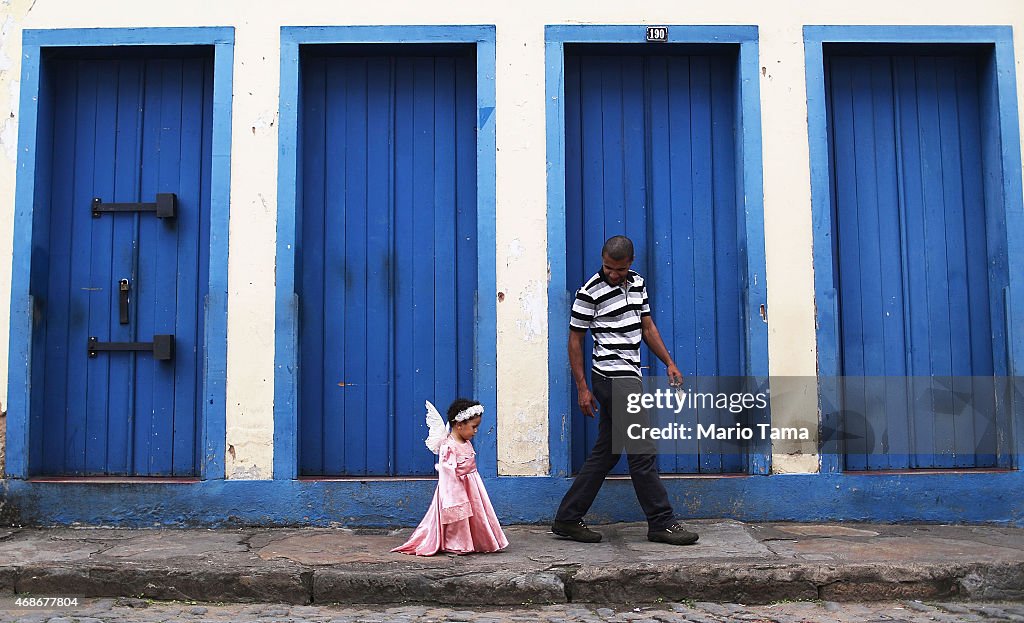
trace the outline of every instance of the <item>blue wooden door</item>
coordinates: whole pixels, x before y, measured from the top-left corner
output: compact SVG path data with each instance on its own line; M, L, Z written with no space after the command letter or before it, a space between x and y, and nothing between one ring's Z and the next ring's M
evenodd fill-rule
M1002 291L1007 282L997 267L1005 262L1005 251L997 242L998 226L986 212L983 184L982 124L984 119L978 58L971 56L834 56L828 57L827 96L830 129L835 267L839 298L841 374L850 379L844 399L849 437L844 465L850 470L911 468L988 467L996 464L996 437L991 389L986 399L975 382L975 411L952 408L958 392L930 390L921 379L901 384L892 377L944 377L943 387L965 382L970 393L971 378L1005 374L1005 344Z
M198 472L201 374L203 366L203 303L206 290L212 91L212 56L204 53L184 58L154 58L130 51L108 54L83 51L71 58L57 55L44 63L41 115L40 203L37 208L32 287L37 311L34 338L32 405L32 472L39 475L197 476ZM159 361L148 352L94 351L91 356L88 340L115 344L152 342L154 335L173 335L173 357ZM158 218L153 211L92 212L94 198L110 203L153 203L158 193L173 193L177 198L174 216Z
M300 359L299 446L301 475L433 475L434 458L425 447L424 400L431 400L443 411L455 397L472 395L474 374L474 316L476 292L476 122L475 60L471 52L410 47L375 54L349 50L311 54L303 59L301 220L297 253L297 279L300 301Z
M566 282L571 294L600 268L602 243L610 236L623 233L633 240L637 251L633 268L647 279L653 317L680 370L688 377L742 376L745 369L741 258L741 203L737 197L735 55L664 55L618 54L611 48L567 50L565 61L566 121ZM746 451L717 441L677 441L658 458L663 472L690 473L742 472L746 470ZM580 414L573 388L573 469L578 469L596 438L597 425ZM709 409L698 414L700 424L733 425L735 416ZM644 375L664 375L664 366L643 347ZM589 370L591 344L589 332L585 350Z

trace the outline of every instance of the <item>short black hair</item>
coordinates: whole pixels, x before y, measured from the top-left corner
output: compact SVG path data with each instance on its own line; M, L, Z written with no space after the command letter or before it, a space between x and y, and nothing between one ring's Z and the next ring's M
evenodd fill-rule
M623 235L616 235L607 240L602 248L602 256L606 255L612 259L617 261L628 260L632 261L634 258L634 249L632 241L627 237Z
M457 415L464 410L481 404L477 401L461 397L454 400L448 408L447 413L447 417L449 424L454 424Z

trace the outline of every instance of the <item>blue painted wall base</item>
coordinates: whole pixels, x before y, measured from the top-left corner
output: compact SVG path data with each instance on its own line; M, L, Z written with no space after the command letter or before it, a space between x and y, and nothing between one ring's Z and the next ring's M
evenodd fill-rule
M218 527L248 525L271 526L412 526L418 523L429 503L436 483L430 480L356 481L202 481L191 484L54 483L7 479L0 488L0 517L6 523L40 526L79 524L127 527L188 526ZM1019 471L972 473L929 473L888 475L806 474L710 478L706 477L665 478L665 483L679 518L728 518L745 521L844 521L954 523L991 523L1024 527L1024 475ZM506 524L549 522L568 485L566 478L486 478L486 485L500 519ZM644 520L628 479L607 480L588 518L591 523Z

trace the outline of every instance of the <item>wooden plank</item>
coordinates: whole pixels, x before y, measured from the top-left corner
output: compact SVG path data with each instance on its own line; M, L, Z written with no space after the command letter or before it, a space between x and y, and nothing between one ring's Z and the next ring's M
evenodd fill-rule
M324 468L324 421L328 416L324 407L325 379L331 379L344 371L324 369L324 269L326 225L326 186L336 176L327 170L327 147L337 149L338 129L335 124L327 125L328 70L323 59L307 60L302 72L302 201L300 235L298 242L296 269L299 283L301 340L299 366L300 389L299 410L299 474L304 475L322 475ZM332 93L342 88L333 75L331 81ZM332 344L331 349L343 348L343 344Z
M67 379L67 418L64 449L64 473L71 475L83 475L85 470L86 432L87 419L85 406L87 401L89 359L81 354L80 345L82 339L87 339L89 330L88 305L91 284L89 279L91 244L91 212L79 206L88 205L92 197L95 160L98 67L86 61L78 63L78 100L74 152L74 193L71 207L71 219L65 223L71 223L71 250L69 332Z
M144 63L137 59L125 60L118 62L116 159L109 164L114 176L112 201L135 202L139 194L139 151L141 146ZM111 383L115 383L119 391L109 391L108 442L107 473L113 475L131 475L134 416L132 412L135 386L135 357L130 356L108 357ZM134 215L108 215L113 230L110 262L115 267L110 279L128 278L134 281L135 269L136 224ZM134 331L137 302L134 292L130 292L129 324L122 326L112 313L109 337L113 341L136 341Z
M909 376L927 375L929 354L924 345L928 345L927 290L923 258L926 244L923 209L924 183L918 125L918 98L916 90L916 71L914 59L910 57L894 57L893 68L897 123L899 128L897 156L900 162L901 184L901 202L905 244L904 259L904 282L906 294L905 323L907 335L907 372ZM909 447L908 467L915 467L921 464L917 449L931 445L931 428L925 424L933 406L912 393L908 411Z
M690 94L691 71L689 57L672 57L667 60L667 92L668 140L663 151L652 153L652 161L663 160L668 163L667 212L666 220L670 223L672 235L672 273L671 290L679 295L673 308L675 357L678 364L690 374L698 376L705 373L697 357L697 321L694 292L697 268L695 260L695 240L692 234L695 196L692 180L693 156L690 146L693 140L691 133L692 104Z
M202 311L198 305L206 291L199 270L202 256L208 253L208 245L200 245L202 223L208 220L201 180L210 169L210 161L203 157L203 135L211 132L210 117L204 116L205 100L212 97L212 91L206 91L206 75L212 71L212 62L206 58L182 60L181 125L181 154L178 189L180 210L175 223L177 234L177 298L175 302L174 331L176 342L174 371L171 474L175 476L191 476L197 473L197 438L199 414L197 407L198 384L204 358L204 346L200 332Z
M414 193L413 180L414 170L417 165L412 149L416 130L413 118L416 103L412 87L413 77L413 61L409 58L396 58L395 65L394 207L394 287L394 396L394 454L392 458L392 470L396 473L412 472L417 462L413 456L420 451L410 430L412 418L423 418L423 404L413 405L406 395L414 393L417 374L416 363L413 357L416 319L412 312L416 303L414 285L416 278L414 270L420 250L417 246L398 242L415 240L416 227L412 206ZM437 399L424 393L414 395L418 400ZM438 404L437 408L443 412L446 405ZM415 406L415 411L402 412Z
M221 95L231 57L220 46L204 76L203 118L209 121L209 131L204 131L202 147L203 161L208 164L201 181L203 217L200 224L199 245L201 250L198 272L200 276L200 295L196 302L199 311L197 337L203 348L203 363L197 373L197 451L197 472L207 477L217 477L224 472L224 440L223 384L226 371L226 315L228 206L227 177L221 145L225 140L226 128L220 125L224 111L223 102L214 103L214 95ZM217 396L216 405L220 407L219 415L213 401L209 396ZM215 151L221 164L214 164Z
M646 171L647 183L645 202L647 207L650 233L648 240L648 268L646 276L651 282L649 290L651 312L666 344L684 374L691 374L676 343L677 336L674 306L677 299L673 280L680 267L673 265L672 202L670 167L671 158L670 139L670 116L667 62L665 57L647 58L643 70L647 111L644 134L647 141ZM685 471L686 455L695 452L695 445L692 441L674 440L666 444L668 452L658 456L658 470L665 473ZM658 422L662 426L668 422Z
M896 155L897 148L892 66L891 58L881 57L870 60L874 149L873 169L875 173L877 222L880 344L881 368L872 373L886 377L906 375L906 337L904 329L904 279L898 170ZM906 449L908 444L907 399L906 384L891 378L880 389L880 411L878 415L884 437L876 440L876 451L867 457L868 469L903 469L907 467Z
M335 270L325 270L325 279L336 282L338 288L343 289L345 302L344 323L331 323L329 314L325 327L329 337L337 330L344 335L344 349L338 354L343 356L346 386L343 391L344 401L344 437L336 442L345 446L344 463L331 461L325 467L330 474L341 468L345 474L385 473L387 456L368 456L366 452L367 434L373 434L373 423L380 417L379 405L367 383L366 364L369 350L379 343L378 339L367 336L366 327L367 308L366 291L367 258L366 221L368 216L366 167L367 145L366 117L367 113L367 60L359 57L342 60L348 71L343 101L332 102L332 108L339 107L338 116L344 116L345 134L343 143L345 147L344 166L338 169L345 186L336 190L344 197L344 220L336 223L329 214L329 230L338 232L336 238L345 240L340 249L328 244L329 267L339 266L343 271L335 277ZM325 353L325 358L330 359L332 353ZM328 385L325 389L335 391Z
M87 283L86 302L89 320L87 333L110 341L114 327L118 325L118 279L112 272L113 218L92 219L90 230L78 233L90 236L90 251L87 259L89 273ZM117 134L117 61L83 61L89 72L96 74L96 89L95 128L92 157L94 161L91 183L93 196L111 198L114 191L114 161L116 156L115 141ZM83 473L87 475L102 475L107 473L107 422L110 397L122 393L125 389L120 379L111 378L111 357L101 357L87 362L85 369L87 388L85 403L85 461Z
M949 78L956 99L950 103L955 109L955 137L959 146L961 196L959 205L962 217L959 227L963 237L966 321L968 329L962 336L969 356L958 373L972 378L965 386L973 398L973 407L959 413L954 419L954 465L968 467L995 467L994 425L995 407L991 381L974 378L995 375L992 325L989 307L990 296L981 146L979 85L976 59L961 57L949 60L952 67ZM987 445L983 440L985 434L991 434Z
M634 242L635 258L631 268L645 277L649 277L652 254L648 241L648 229L649 209L647 205L647 139L646 112L648 96L644 83L644 63L642 57L626 55L618 58L620 78L621 124L618 133L621 138L621 149L623 224L619 232L630 238ZM642 371L648 375L663 374L663 364L645 348L641 347L640 351ZM652 412L648 414L654 422L658 413ZM660 470L662 465L660 456L656 460ZM656 447L661 448L666 444L658 442ZM665 465L665 469L672 469L670 465ZM628 466L622 473L628 473Z
M51 71L36 72L38 79L37 110L33 121L31 111L19 122L23 129L34 123L37 133L34 202L31 224L34 244L48 252L35 254L24 263L20 263L16 251L12 271L12 288L18 289L18 272L28 269L28 292L37 301L48 300L50 272L50 234L54 176L55 128L58 122L55 118L55 70L51 64ZM14 367L11 371L29 383L27 400L28 421L18 425L9 420L6 447L8 458L5 467L7 477L21 477L40 473L44 456L43 448L46 426L51 421L44 408L47 398L46 383L47 341L48 323L45 319L49 309L47 304L43 309L44 321L33 323L30 348L27 352L34 364L27 376ZM9 410L13 414L19 402L27 398L19 392L8 393ZM23 436L18 433L18 427L28 432L27 449L17 450ZM13 340L10 357L12 362L19 357L17 342ZM25 61L38 70L38 58L34 57ZM19 314L12 309L12 323L20 323ZM25 82L22 87L24 100L31 85ZM29 173L29 165L19 175ZM28 456L21 454L27 450Z
M651 257L648 233L649 210L647 206L647 138L646 111L648 96L645 91L643 58L636 56L624 56L619 59L621 70L621 128L619 132L621 144L623 226L620 231L634 242L636 254L633 269L646 277L650 273ZM647 349L642 349L643 365L650 365L657 360L649 355ZM650 374L660 374L657 368L649 368Z
M177 192L180 186L183 120L182 116L183 60L169 59L165 61L153 61L164 66L161 87L159 165L159 180L153 196L158 192ZM155 301L152 332L147 331L141 335L148 342L153 334L174 334L176 324L175 311L179 283L177 274L178 236L166 223L154 218L152 214L144 214L139 217L142 222L157 221L151 230L158 257L153 281L142 279L143 287L152 286L151 293ZM145 365L153 370L153 425L150 444L150 475L171 475L173 460L173 428L176 406L174 401L178 361L160 362L153 360L152 355L142 355ZM154 248L140 240L140 247L143 253L150 253Z
M394 416L394 392L396 388L392 376L393 330L392 269L393 155L393 129L394 103L391 91L392 61L388 57L369 58L366 77L367 83L367 213L366 256L368 261L366 291L366 332L369 337L369 349L366 354L366 384L371 389L369 416L373 422L365 439L366 454L373 470L378 473L389 473L394 438L385 433Z
M861 334L859 349L864 364L859 374L864 375L861 414L864 421L864 437L861 449L864 455L864 469L882 467L874 463L879 456L877 445L881 432L885 430L887 411L884 403L885 391L874 379L884 375L885 346L884 342L881 261L882 250L879 241L878 172L875 156L882 147L875 141L874 75L883 69L884 59L874 57L853 59L851 90L853 110L854 170L856 189L856 204L850 207L855 211L850 220L857 229L859 264L850 268L850 277L856 281L860 304L859 315Z
M865 373L863 346L864 342L859 270L860 262L860 234L857 219L858 191L855 163L857 155L854 127L856 115L853 80L855 63L845 58L831 58L830 63L830 112L833 122L833 142L835 220L837 244L839 250L838 269L842 370L843 375L849 377L862 377ZM865 437L863 385L854 383L845 385L843 393L844 431L852 438L847 443L845 468L854 470L865 469L866 457L862 442Z
M949 258L947 253L946 226L947 196L943 188L944 178L942 155L943 146L940 133L941 111L938 82L941 71L934 58L919 57L915 58L923 185L923 206L925 237L925 276L927 288L927 313L929 332L929 365L926 374L948 376L952 374L952 331L949 307L951 302L948 276ZM933 393L932 413L917 421L919 426L930 428L930 434L925 444L919 447L925 454L920 455L921 467L952 467L952 462L946 452L952 433L951 421L935 415L952 412L952 403L949 396Z
M598 57L584 57L581 62L581 122L582 144L581 148L583 199L581 208L583 221L583 244L580 250L585 271L571 287L579 289L601 265L601 248L606 237L605 218L606 199L603 186L605 155L602 99L603 95L602 59ZM585 418L578 406L578 393L573 389L572 398L574 406L571 416L577 422L584 421L578 443L574 443L574 469L578 470L596 441L598 432L597 418ZM590 375L593 342L589 331L583 345L585 374Z
M973 448L973 417L959 409L958 389L964 389L965 383L957 377L969 376L971 367L971 332L952 328L970 326L964 208L963 201L963 166L959 130L958 94L957 90L954 59L940 56L936 59L939 118L939 135L942 146L941 160L942 174L941 184L945 209L945 236L948 261L946 272L949 301L950 335L950 360L951 390L942 394L949 408L936 414L936 422L942 426L943 435L937 439L941 444L935 450L941 457L941 466L968 467L974 464L973 452L964 453L960 443L964 435L967 448ZM970 383L967 379L966 390L970 391Z
M602 177L604 230L602 240L625 232L626 218L624 167L623 158L623 102L623 70L621 57L607 57L601 73L602 153Z
M715 219L713 197L713 184L711 164L714 158L711 140L711 72L709 58L696 56L690 58L690 149L691 167L689 175L693 190L692 225L689 231L694 240L693 251L694 276L693 289L695 328L694 351L699 373L703 376L716 376L718 371L717 340L718 329L715 314L716 287L715 270ZM713 439L700 442L700 472L705 473L719 473L722 469L722 454L729 446ZM708 410L706 421L721 427L731 427L733 423L731 415L718 409Z
M433 354L434 385L432 395L439 398L443 396L446 403L458 396L458 369L467 362L457 359L457 337L456 328L460 320L457 281L459 266L456 235L456 201L455 89L454 58L437 57L433 63L434 161L433 204L435 209L432 229L435 248L434 258L436 274L432 304L434 323ZM433 471L433 461L425 461L418 465L417 473L428 474ZM425 438L427 430L422 418L417 424L414 434L417 438Z
M735 60L724 57L710 57L709 62L711 83L710 102L712 159L709 164L712 172L712 202L715 286L715 296L712 304L716 328L715 339L718 376L730 378L730 383L737 384L736 391L741 391L739 379L745 372L745 363L741 357L745 339L744 306L742 302L739 243L740 237L739 209L736 197L736 174L737 170L735 138L734 83L731 67ZM727 448L720 458L722 473L747 472L746 444L737 444ZM747 426L752 426L750 411L738 414L737 419Z
M51 220L48 234L49 256L49 275L46 295L47 331L44 364L44 419L41 434L42 438L41 471L45 475L66 473L64 452L67 428L68 382L68 366L71 344L70 318L72 287L71 276L72 254L72 238L75 201L75 139L77 131L78 85L77 62L54 63L54 140L52 168Z
M149 291L157 286L154 277L156 273L155 266L159 258L157 248L149 248L154 238L155 219L142 219L138 213L131 216L135 223L134 291L136 295L135 335L137 339L155 333L155 298ZM143 125L140 149L140 180L138 201L149 194L154 194L159 186L159 170L160 114L162 75L162 66L147 62L144 77ZM133 353L128 355L133 362L136 372L134 403L132 409L135 422L134 428L132 473L142 476L150 474L154 384L152 362Z
M455 303L458 307L457 347L458 375L458 395L471 395L474 389L476 352L475 346L476 302L478 296L493 296L495 293L477 292L478 273L477 204L477 180L476 171L477 147L476 132L477 128L476 77L474 58L456 58L455 71L455 117L454 138L456 146L456 190L457 276L457 290ZM488 428L497 431L496 414L491 413Z
M583 98L581 68L582 58L577 55L565 55L564 75L565 125L565 201L566 245L565 258L566 298L570 309L576 290L593 270L594 259L585 257L583 252L585 242L583 202L583 153L582 114ZM569 375L569 382L571 398L570 412L572 420L570 430L575 431L582 428L577 405L575 383ZM572 464L580 464L585 457L579 443L569 443L573 455ZM570 318L558 319L568 325Z
M1001 330L1001 318L998 327L993 324L992 300L995 294L997 299L1000 287L990 285L990 278L997 284L1001 283L998 273L990 277L989 269L990 256L986 218L982 141L982 88L977 59L961 58L956 63L957 104L959 112L959 134L964 164L962 172L963 178L967 268L968 274L971 353L970 376L1000 375L998 361L1005 361L1005 345L1001 349L998 345L1005 344L1005 336ZM971 447L959 449L971 451L976 467L993 467L997 465L996 416L995 385L989 393L986 380L973 384L973 395L977 411L971 419Z
M420 233L433 231L437 208L434 204L435 168L438 164L434 152L436 138L435 113L434 58L412 58L412 79L408 86L412 91L413 107L412 140L408 147L412 152L413 167L411 179L412 195L410 203L395 209L411 209L414 236L400 243L415 247L412 273L413 285L413 302L410 310L413 324L411 359L414 366L413 391L407 395L396 395L396 416L402 423L399 428L400 434L408 437L410 445L414 447L422 443L419 397L430 397L446 406L450 399L435 395L435 380L439 371L435 369L434 348L436 319L434 305L435 279L443 278L438 266L438 249L433 236ZM422 470L427 458L417 451L411 458L408 470L414 474Z

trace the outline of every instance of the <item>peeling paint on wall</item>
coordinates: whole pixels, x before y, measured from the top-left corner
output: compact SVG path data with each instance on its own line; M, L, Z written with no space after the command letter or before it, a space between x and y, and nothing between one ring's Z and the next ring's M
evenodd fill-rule
M516 322L521 338L527 342L534 342L546 338L547 311L546 302L546 285L544 281L533 280L528 283L519 297L521 316Z
M1 27L0 25L0 71L9 71L15 66L6 48L6 43L11 33L15 31L16 25L13 17L9 15Z
M0 146L2 146L4 153L9 161L16 164L17 156L17 127L18 99L20 87L20 80L11 80L9 84L10 96L10 111L2 121L0 125Z
M499 429L502 452L498 454L498 473L504 475L541 476L549 474L550 458L548 446L547 396L526 396L518 395L515 404L505 410ZM503 433L506 429L511 432Z
M772 474L779 474L813 473L818 471L819 467L819 456L816 454L773 454L772 459Z
M233 467L229 475L229 478L243 480L261 480L265 478L262 473L259 467L255 465L245 466L238 465Z
M251 126L251 132L255 135L258 133L266 133L269 131L277 132L276 126L278 118L278 113L276 112L265 111L254 120Z
M515 238L507 246L506 265L509 266L512 264L512 260L518 259L522 256L524 249L519 239Z
M529 412L520 410L515 413L510 419L515 428L515 439L503 442L511 446L510 451L504 457L499 459L499 473L508 474L515 474L546 475L549 470L549 455L547 451L548 439L547 427L537 421Z

